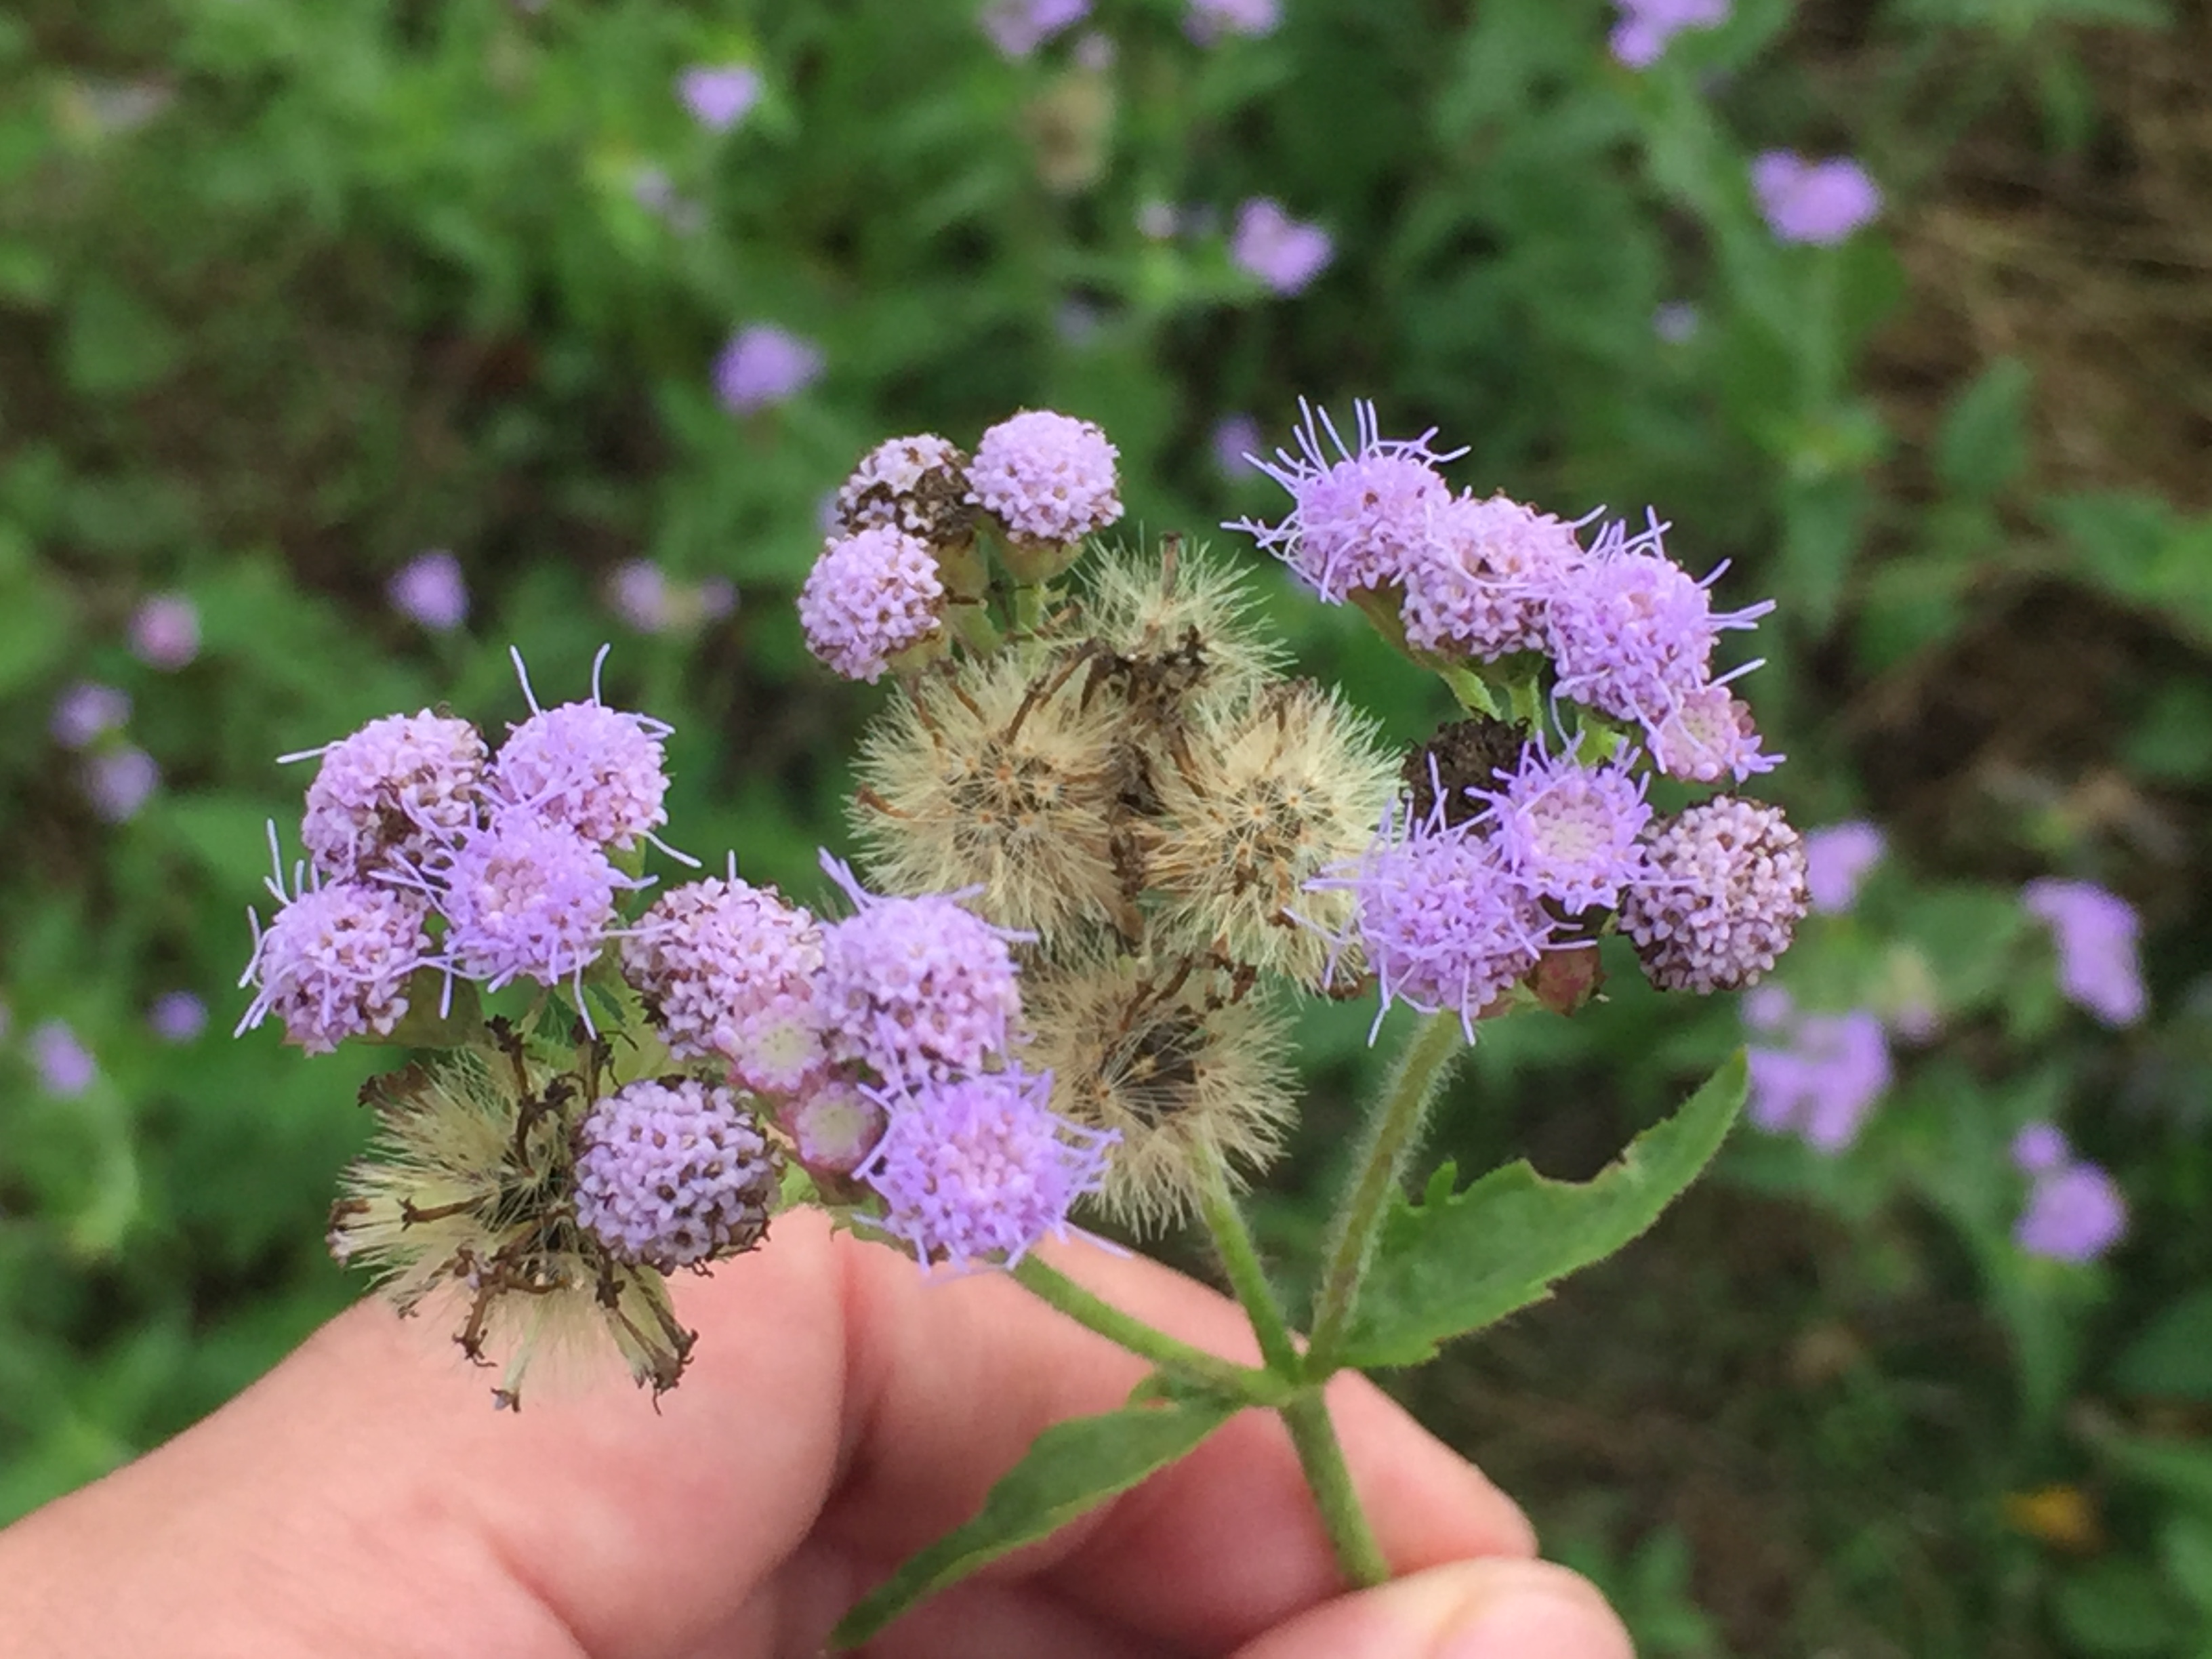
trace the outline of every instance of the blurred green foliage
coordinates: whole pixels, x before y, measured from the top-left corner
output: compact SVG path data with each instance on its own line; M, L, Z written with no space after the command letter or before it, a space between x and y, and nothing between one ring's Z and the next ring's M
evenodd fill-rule
M1806 1006L1929 1005L1941 1019L1849 1152L1742 1134L1711 1205L1742 1206L1802 1270L1779 1287L1680 1220L1583 1290L1620 1322L1612 1346L1542 1312L1519 1327L1558 1359L1465 1358L1467 1389L1559 1374L1600 1401L1637 1398L1635 1346L1677 1354L1662 1396L1733 1425L1789 1478L1790 1514L1584 1501L1628 1463L1526 1493L1660 1652L2202 1655L2212 1636L2212 964L2205 945L2212 769L2212 506L2112 456L2053 470L2048 411L2076 367L2020 344L1917 373L1905 344L1942 271L1911 258L1966 147L2002 143L2023 183L2129 165L2095 73L2123 30L2196 27L2150 0L1904 0L1879 9L1748 0L1638 75L1607 58L1601 0L1290 0L1275 33L1194 45L1177 0L1097 0L1091 31L1009 62L960 6L729 0L27 0L0 17L0 939L12 1034L0 1054L0 1516L88 1480L216 1406L356 1292L319 1249L329 1179L364 1135L345 1060L303 1066L266 1031L228 1040L270 819L296 815L303 771L276 763L383 713L443 702L495 729L520 712L509 644L550 696L575 695L611 637L610 696L672 721L673 818L690 849L812 894L812 848L841 840L842 759L875 699L806 659L787 600L819 544L819 507L862 449L894 431L976 432L1018 405L1059 407L1102 422L1121 447L1133 524L1189 531L1269 507L1267 486L1216 465L1209 434L1235 412L1283 442L1301 395L1471 447L1455 477L1568 514L1656 507L1694 570L1730 559L1726 598L1778 597L1753 695L1789 767L1764 782L1806 823L1877 817L1893 850L1856 909L1814 921L1784 972ZM1626 969L1603 1006L1486 1037L1450 1129L1453 1150L1589 1170L1741 1037L1734 1000L1665 1012ZM2154 1015L2116 1035L2063 1006L2016 887L2046 872L2100 879L2145 907ZM2098 1268L2033 1261L2008 1240L2023 1192L2003 1146L2033 1116L2053 1116L2122 1179L2136 1213L2129 1242ZM1878 227L1835 248L1779 244L1754 209L1747 160L1769 146L1861 155L1891 194ZM1364 1012L1327 1009L1304 1035L1322 1082L1301 1156L1261 1218L1287 1262L1310 1252L1332 1139L1364 1066ZM1259 569L1267 603L1312 672L1341 678L1408 739L1444 712L1347 614L1321 612ZM717 403L712 365L733 329L760 321L818 343L828 372L795 400L739 418ZM1310 289L1276 297L1228 256L1235 208L1262 194L1331 232L1337 257ZM678 582L734 581L734 614L644 633L609 609L607 583L638 558ZM474 600L464 629L431 634L391 608L386 580L426 546L457 550ZM188 595L203 624L197 659L162 672L126 647L134 609L155 592ZM727 132L702 128L673 86L697 62L756 66L762 101ZM131 693L129 726L76 755L48 735L56 697L88 678ZM82 769L126 740L155 757L162 786L126 823L101 820ZM64 1019L97 1056L97 1080L73 1096L44 1086L27 1034ZM1743 1594L1729 1539L1775 1525L1796 1542L1785 1596ZM152 999L182 988L210 1000L210 1030L179 1044L149 1030ZM1644 1271L1686 1297L1650 1343L1632 1334Z

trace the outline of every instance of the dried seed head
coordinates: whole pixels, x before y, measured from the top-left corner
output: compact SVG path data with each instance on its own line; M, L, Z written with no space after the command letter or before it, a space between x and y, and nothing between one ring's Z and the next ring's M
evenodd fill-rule
M1082 676L1055 658L1009 652L991 659L964 660L896 696L865 739L857 769L862 785L852 816L871 875L888 891L911 895L981 885L975 908L1000 927L1048 933L1078 919L1103 920L1120 902L1109 840L1117 719L1114 709L1084 698Z
M968 457L949 441L933 433L890 439L864 455L837 494L836 508L841 532L848 537L871 527L889 527L940 548L963 541L971 535L977 511L969 497Z
M617 1260L575 1218L574 1130L585 1093L580 1078L524 1055L517 1043L505 1052L466 1050L374 1080L362 1092L380 1121L370 1152L345 1172L330 1222L329 1249L342 1266L359 1261L376 1273L386 1294L404 1314L441 1303L456 1320L455 1340L473 1362L505 1365L497 1400L515 1406L526 1371L583 1361L610 1338L637 1382L659 1392L675 1384L688 1360L692 1338L675 1320L660 1273Z
M1235 565L1200 548L1184 551L1172 538L1157 554L1124 547L1101 555L1090 566L1082 614L1085 629L1112 655L1126 694L1136 704L1171 698L1190 713L1247 700L1277 674L1284 654L1279 642L1261 638L1252 625L1252 595Z
M1093 954L1064 965L1040 965L1027 977L1025 1009L1035 1033L1028 1063L1052 1069L1054 1111L1073 1122L1119 1133L1098 1201L1111 1217L1141 1231L1164 1231L1195 1209L1203 1161L1216 1158L1239 1181L1261 1171L1279 1155L1295 1111L1286 1024L1256 998L1228 1001L1218 971L1190 964Z
M1480 816L1484 805L1468 791L1493 787L1498 774L1512 772L1520 763L1530 734L1525 726L1478 714L1441 726L1430 740L1407 757L1399 775L1410 797L1410 818L1418 823L1437 816L1441 802L1441 823L1447 828Z
M1341 933L1352 911L1349 896L1335 890L1309 894L1305 885L1326 869L1356 857L1370 841L1395 787L1395 761L1378 744L1375 726L1332 691L1307 680L1273 687L1235 719L1194 738L1178 763L1158 769L1162 819L1148 867L1149 879L1174 901L1160 915L1162 946L1201 953L1218 947L1233 962L1319 988L1328 977L1330 935Z

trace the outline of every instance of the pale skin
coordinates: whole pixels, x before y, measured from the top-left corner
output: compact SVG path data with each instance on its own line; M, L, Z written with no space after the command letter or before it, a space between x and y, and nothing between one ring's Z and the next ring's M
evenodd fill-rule
M403 1322L374 1301L340 1316L241 1398L161 1449L0 1534L0 1655L97 1659L764 1659L815 1655L838 1614L906 1554L965 1519L1042 1425L1120 1405L1145 1366L995 1275L927 1281L909 1261L797 1214L780 1220L766 1249L678 1285L678 1314L702 1334L691 1370L657 1413L617 1375L530 1398L520 1416L490 1409L491 1374L470 1370L424 1320ZM1356 1484L1399 1579L1377 1591L1344 1592L1287 1440L1272 1414L1246 1412L1182 1464L908 1616L866 1650L882 1659L1116 1659L1207 1654L1268 1659L1621 1659L1631 1651L1619 1623L1583 1580L1534 1559L1531 1528L1512 1502L1362 1379L1344 1377L1330 1395ZM1183 1340L1246 1361L1251 1340L1235 1305L1158 1265L1076 1243L1048 1252L1065 1273Z

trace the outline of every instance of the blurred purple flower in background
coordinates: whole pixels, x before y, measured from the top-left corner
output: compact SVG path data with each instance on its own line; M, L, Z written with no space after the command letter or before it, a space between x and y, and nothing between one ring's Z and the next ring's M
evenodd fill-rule
M206 1005L201 998L188 991L177 990L166 993L156 998L148 1011L148 1024L162 1041L180 1045L194 1042L205 1028L209 1018Z
M2009 1158L2019 1170L2032 1176L2051 1173L2063 1166L2071 1158L2070 1148L2063 1132L2048 1121L2035 1121L2024 1126L2014 1137L2009 1147Z
M607 602L618 617L641 633L659 633L672 625L672 615L669 584L660 568L652 561L641 559L625 562L612 573L607 583Z
M1182 226L1182 213L1175 204L1154 198L1143 203L1137 210L1134 222L1140 234L1152 240L1163 241L1175 238Z
M763 88L761 77L756 69L745 64L697 65L687 69L677 78L677 93L688 111L702 125L717 133L726 131L741 120L756 106Z
M84 763L82 776L83 789L95 812L106 822L120 823L134 817L160 784L161 775L158 764L146 751L132 744L93 757Z
M1302 290L1329 264L1333 256L1333 240L1319 225L1291 220L1279 203L1270 198L1261 198L1247 200L1240 208L1229 249L1233 262L1279 294L1291 295Z
M32 1061L43 1087L52 1095L73 1098L88 1089L98 1076L97 1061L66 1022L50 1018L29 1033L28 1042Z
M1701 321L1699 311L1693 303L1678 301L1663 303L1655 310L1652 320L1653 332L1662 340L1668 343L1678 344L1685 343L1696 334Z
M1750 1117L1757 1126L1770 1132L1796 1133L1818 1152L1836 1152L1854 1141L1868 1112L1891 1085L1893 1072L1887 1039L1880 1017L1865 1008L1837 1014L1798 1012L1778 993L1763 995L1755 1009L1747 998L1746 1022L1780 1036L1782 1046L1753 1045L1749 1048Z
M981 27L1002 54L1011 58L1028 57L1048 40L1089 15L1091 0L993 0L980 16Z
M387 596L396 610L423 627L435 632L447 632L459 626L468 614L470 597L459 562L453 554L442 549L422 552L396 573L387 586Z
M1730 0L1618 0L1620 15L1609 40L1610 50L1617 61L1637 70L1647 68L1658 59L1674 34L1686 30L1715 27L1727 21L1730 10Z
M130 696L120 689L97 682L85 681L73 685L57 700L50 720L50 732L57 743L73 750L86 748L100 737L124 726L130 717L132 703Z
M2029 1254L2073 1263L2086 1262L2106 1252L2125 1231L2127 1213L2124 1200L2111 1175L2096 1163L2072 1158L2063 1135L2049 1124L2030 1124L2014 1142L2014 1159L2029 1172L2032 1183L2027 1203L2014 1230L2014 1243Z
M1828 245L1840 242L1875 218L1882 204L1879 190L1858 163L1846 157L1813 161L1794 152L1777 150L1762 153L1752 162L1752 184L1759 210L1776 237L1784 242Z
M1821 914L1838 914L1851 908L1864 874L1884 855L1887 842L1880 828L1867 821L1851 821L1807 832L1804 838L1807 863L1807 881L1812 908Z
M2022 890L2023 907L2051 928L2057 957L2059 985L2063 996L2110 1026L2136 1024L2147 1012L2148 997L2137 954L2138 917L2128 902L2093 883L2045 878L2030 883Z
M716 361L713 374L718 395L727 408L738 414L750 413L788 400L816 381L824 368L824 356L814 343L770 324L754 324L735 332Z
M1223 416L1213 428L1210 441L1216 466L1224 476L1235 480L1257 474L1257 463L1248 458L1262 453L1263 435L1258 421L1249 414L1239 412Z
M175 672L189 665L198 655L201 643L198 610L190 598L177 592L150 597L137 608L130 623L131 646L135 654L149 665L166 672Z
M1202 44L1212 44L1225 35L1263 36L1275 31L1280 21L1279 0L1190 0L1185 27L1190 37Z
M1086 33L1077 40L1071 55L1079 67L1092 74L1102 75L1112 69L1117 60L1118 50L1112 38L1096 31Z
M662 167L648 165L639 167L631 178L630 193L635 203L679 234L689 234L697 232L706 222L700 204L678 194L672 177Z

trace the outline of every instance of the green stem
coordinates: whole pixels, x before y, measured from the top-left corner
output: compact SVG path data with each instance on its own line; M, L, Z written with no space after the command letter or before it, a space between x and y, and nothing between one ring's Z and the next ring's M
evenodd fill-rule
M1268 1282L1247 1223L1230 1187L1226 1170L1218 1153L1202 1145L1193 1152L1199 1170L1201 1212L1235 1294L1247 1312L1268 1370L1291 1382L1302 1376L1301 1361L1282 1310Z
M1335 1368L1335 1358L1353 1315L1358 1290L1388 1200L1401 1182L1406 1161L1415 1146L1429 1105L1463 1046L1460 1021L1455 1014L1442 1012L1431 1016L1413 1033L1370 1120L1350 1188L1333 1222L1307 1357L1307 1375L1323 1379Z
M1165 1372L1256 1405L1274 1405L1285 1398L1289 1391L1285 1380L1265 1370L1237 1364L1184 1343L1108 1304L1031 1253L1014 1269L1012 1278L1034 1294L1078 1322L1159 1366Z
M1390 1579L1389 1567L1357 1496L1321 1389L1313 1386L1279 1407L1319 1509L1334 1551L1347 1581L1358 1589L1379 1585Z

